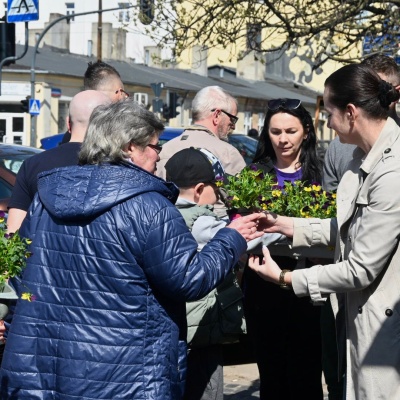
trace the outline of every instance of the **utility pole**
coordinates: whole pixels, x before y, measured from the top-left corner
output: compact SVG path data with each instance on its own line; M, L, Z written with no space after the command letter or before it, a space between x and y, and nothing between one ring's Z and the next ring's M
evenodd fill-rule
M102 12L100 12L98 14L98 25L97 44L97 58L100 63L102 60ZM102 9L102 0L99 0L98 3L98 7L99 11L103 10Z

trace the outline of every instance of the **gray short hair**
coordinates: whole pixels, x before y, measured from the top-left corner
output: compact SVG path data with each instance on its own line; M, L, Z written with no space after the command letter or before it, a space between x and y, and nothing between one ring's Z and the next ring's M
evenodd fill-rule
M192 105L192 117L193 121L200 121L206 118L210 115L212 109L219 108L231 113L233 112L233 106L238 105L237 100L222 88L218 86L209 86L202 89L198 92L193 100Z
M125 160L129 156L124 151L130 143L141 148L147 146L154 137L158 137L165 127L160 120L151 112L130 98L126 100L96 107L91 115L86 135L79 154L79 164L99 164L103 162L108 162L117 163Z

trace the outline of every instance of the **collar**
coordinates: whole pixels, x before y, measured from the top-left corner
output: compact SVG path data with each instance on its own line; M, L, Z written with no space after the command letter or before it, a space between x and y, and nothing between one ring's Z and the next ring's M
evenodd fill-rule
M388 118L377 140L374 144L369 152L366 156L360 168L367 174L369 174L381 160L393 155L392 152L392 148L399 138L400 134L400 129L392 118Z
M177 207L178 205L182 207L189 207L197 205L195 202L189 200L182 197L178 197L177 201L176 202Z
M210 135L214 137L216 137L216 135L209 130L209 129L202 125L196 124L194 124L187 127L185 127L183 134L187 131L191 131L195 130L198 131L202 131L206 132Z

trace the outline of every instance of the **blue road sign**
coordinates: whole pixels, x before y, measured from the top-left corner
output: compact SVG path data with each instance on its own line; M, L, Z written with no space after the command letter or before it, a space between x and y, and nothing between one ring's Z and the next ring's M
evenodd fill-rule
M20 22L33 21L39 19L39 0L7 0L7 23Z
M150 85L154 93L157 98L160 97L162 89L164 88L164 83L162 82L160 83L151 83Z
M29 113L32 115L39 115L40 113L40 100L36 99L29 99Z

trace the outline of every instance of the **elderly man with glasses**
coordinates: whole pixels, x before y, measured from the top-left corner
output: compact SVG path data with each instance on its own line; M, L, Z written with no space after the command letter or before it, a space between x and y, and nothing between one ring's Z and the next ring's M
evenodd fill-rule
M166 173L164 167L166 163L174 154L183 149L191 147L200 148L204 148L211 152L219 159L227 174L234 175L241 171L245 166L245 161L236 148L224 140L234 129L238 119L236 115L238 110L237 104L237 100L219 86L209 86L200 90L193 99L192 108L193 125L186 128L184 132L179 136L163 145L163 150L160 156L160 160L157 165L157 175L165 179Z

